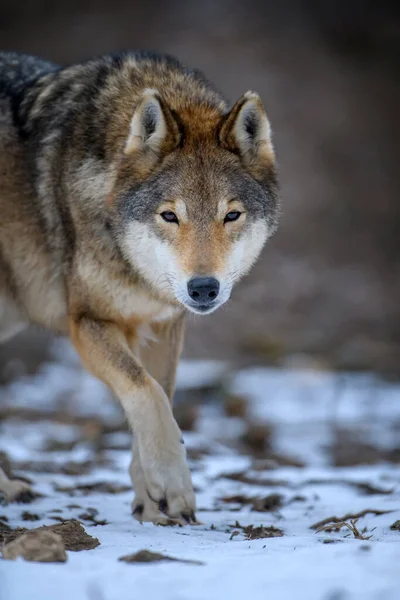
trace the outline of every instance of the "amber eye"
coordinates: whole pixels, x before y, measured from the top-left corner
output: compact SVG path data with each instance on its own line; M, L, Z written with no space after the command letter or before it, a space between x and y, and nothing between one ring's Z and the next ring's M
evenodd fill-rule
M227 213L226 217L225 215L224 223L231 222L238 220L240 216L242 213L238 211L234 211Z
M175 223L179 224L178 218L177 217L174 212L170 211L165 211L161 213L161 217L167 222L171 223Z

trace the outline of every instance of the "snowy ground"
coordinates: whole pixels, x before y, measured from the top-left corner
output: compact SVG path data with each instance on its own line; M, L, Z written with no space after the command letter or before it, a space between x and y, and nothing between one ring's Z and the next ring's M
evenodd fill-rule
M0 450L7 452L16 473L33 481L35 491L43 495L30 504L0 506L0 517L12 528L55 524L56 520L79 518L88 533L100 539L100 545L92 550L69 553L65 564L45 564L0 560L0 600L135 600L159 598L166 600L260 599L287 600L399 600L400 583L400 532L389 527L400 518L400 386L381 382L368 375L336 375L310 370L252 369L232 374L226 364L181 364L177 408L184 411L189 397L196 398L197 412L192 415L195 430L184 432L197 495L199 525L185 528L166 528L138 524L130 515L132 493L128 488L129 436L120 425L120 412L103 387L77 368L74 356L60 345L63 363L48 364L41 373L0 390ZM331 532L317 532L310 527L324 519L351 515L370 510L355 524L366 540L356 539L347 527ZM202 565L175 563L124 564L117 558L144 549L178 558L202 561ZM248 539L248 525L278 528L283 533L280 537ZM115 494L75 486L108 482L122 486ZM96 519L107 522L97 526L80 516L96 508ZM226 416L238 410L233 393L244 399L237 416ZM36 521L24 521L23 512L39 516ZM23 415L26 407L37 412ZM98 422L106 425L99 433Z

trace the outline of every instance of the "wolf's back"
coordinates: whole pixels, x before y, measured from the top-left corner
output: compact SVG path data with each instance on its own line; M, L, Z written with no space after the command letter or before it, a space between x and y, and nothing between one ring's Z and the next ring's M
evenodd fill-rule
M0 52L0 95L12 95L20 93L24 88L34 82L38 77L57 70L60 67L54 63L41 59L37 57L13 52Z

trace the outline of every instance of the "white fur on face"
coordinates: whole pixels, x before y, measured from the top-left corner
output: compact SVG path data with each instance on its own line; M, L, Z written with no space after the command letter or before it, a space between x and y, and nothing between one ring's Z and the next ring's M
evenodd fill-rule
M154 233L147 224L136 221L131 221L122 240L122 247L125 255L128 259L137 269L144 278L165 296L184 303L183 298L182 290L186 285L187 278L180 268L177 260L169 244Z
M193 274L189 276L180 268L179 261L169 243L163 240L153 232L147 224L133 221L129 225L122 241L122 247L125 255L145 279L164 295L178 301L195 314L209 314L217 309L229 299L234 283L247 273L258 257L268 236L268 228L266 222L261 220L251 225L247 232L233 245L233 249L226 258L225 267L222 273L209 274L220 281L220 292L214 305L207 311L197 310L188 294L187 285Z
M229 299L234 284L247 274L259 256L264 245L268 237L268 228L266 223L260 220L253 224L246 233L242 235L238 241L234 243L233 248L230 254L227 258L226 265L223 273L220 277L220 293L218 297L221 305Z
M260 220L251 225L251 226L245 234L241 236L240 240L234 244L234 248L227 262L227 270L231 276L235 281L239 278L247 273L257 259L268 237L268 228L265 221Z

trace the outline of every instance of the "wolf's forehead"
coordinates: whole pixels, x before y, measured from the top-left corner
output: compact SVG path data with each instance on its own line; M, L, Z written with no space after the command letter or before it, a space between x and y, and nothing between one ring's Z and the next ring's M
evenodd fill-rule
M198 159L186 163L180 171L179 176L175 181L174 191L176 195L176 199L184 202L188 210L198 210L214 208L217 209L219 203L224 199L229 200L233 192L232 178L229 174L217 160L205 160L200 157Z

